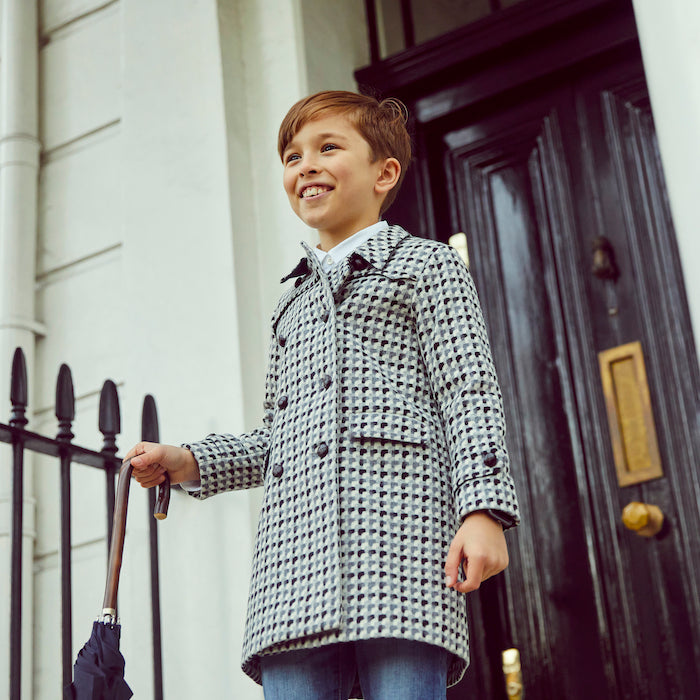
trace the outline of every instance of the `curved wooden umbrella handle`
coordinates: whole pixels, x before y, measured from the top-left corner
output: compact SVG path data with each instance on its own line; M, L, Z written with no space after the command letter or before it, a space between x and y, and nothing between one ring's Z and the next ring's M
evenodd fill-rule
M131 460L127 460L121 466L119 474L116 492L112 534L109 553L108 569L103 606L102 616L110 616L116 619L116 603L122 559L125 535L128 500L132 470ZM165 481L159 485L153 516L160 520L167 518L170 495L170 481L166 473Z

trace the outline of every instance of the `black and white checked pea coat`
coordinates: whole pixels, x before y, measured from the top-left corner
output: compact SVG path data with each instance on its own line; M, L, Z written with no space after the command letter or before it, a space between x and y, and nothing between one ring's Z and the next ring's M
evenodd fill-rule
M263 486L264 492L256 543L244 646L243 670L260 683L259 658L264 653L379 637L398 637L439 645L453 653L448 682L460 679L469 659L465 596L444 586L444 559L462 517L478 509L496 509L518 519L518 509L505 446L502 402L475 288L464 262L450 246L412 236L395 225L374 235L326 275L312 249L287 279L296 277L295 285L284 293L272 317L272 339L262 427L242 436L214 435L190 445L201 471L201 499L226 490Z

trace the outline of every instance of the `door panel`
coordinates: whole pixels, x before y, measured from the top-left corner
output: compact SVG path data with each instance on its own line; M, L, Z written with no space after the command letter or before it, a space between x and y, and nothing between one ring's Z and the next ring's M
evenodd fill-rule
M510 636L504 643L520 648L523 667L528 670L528 692L538 697L591 697L606 692L605 663L599 639L606 634L597 613L596 588L589 562L577 474L584 470L576 425L570 425L572 399L562 393L562 368L567 363L565 343L561 342L562 319L551 259L550 223L545 191L562 185L551 178L543 165L556 159L550 134L556 129L558 115L550 111L551 101L546 99L479 122L478 128L467 127L444 134L448 191L453 195L458 227L468 232L474 274L494 343L493 349L508 412L508 443L521 502L523 524L513 535L511 576L506 579ZM489 627L488 613L480 623Z
M575 198L575 217L583 231L600 231L611 241L621 273L617 282L581 275L587 306L587 328L574 316L570 317L570 337L587 354L637 339L643 346L664 478L621 489L616 483L609 437L603 427L598 428L607 438L597 445L590 438L594 430L584 430L589 466L589 480L594 493L607 493L607 499L594 498L596 532L617 670L627 697L682 698L695 696L698 679L698 593L695 572L698 542L697 437L688 426L697 412L698 380L694 349L689 347L689 322L676 246L640 61L631 59L583 76L575 85L575 129L571 129L568 149L573 181L580 184L580 195ZM632 500L654 503L666 513L668 529L650 542L620 527L621 509ZM589 412L595 428L605 424L599 384L596 391L580 392L580 413ZM592 238L589 233L578 236L580 258ZM559 265L570 275L574 275L563 254Z

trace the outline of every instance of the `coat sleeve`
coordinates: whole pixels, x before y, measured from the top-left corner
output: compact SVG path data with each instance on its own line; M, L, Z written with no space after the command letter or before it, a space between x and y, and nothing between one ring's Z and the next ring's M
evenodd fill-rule
M460 519L477 510L496 510L508 516L513 525L519 521L518 506L505 443L505 423L501 393L492 359L484 321L473 280L465 264L453 248L440 244L429 257L418 278L415 292L416 328L419 342L435 399L438 405L451 459L451 479L456 511Z
M199 490L186 489L195 498L203 499L224 491L237 490L261 486L264 479L276 398L280 356L279 346L273 333L270 345L269 362L265 387L264 414L261 426L247 433L235 436L230 434L212 434L200 441L182 445L191 450L198 464L201 477Z

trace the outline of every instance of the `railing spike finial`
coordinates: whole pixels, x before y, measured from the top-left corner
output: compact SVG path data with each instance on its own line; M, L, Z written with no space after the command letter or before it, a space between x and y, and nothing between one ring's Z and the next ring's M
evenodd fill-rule
M155 400L153 396L149 394L144 397L142 413L141 440L151 442L159 442L159 428L157 410Z
M24 354L21 348L17 347L14 353L11 374L11 378L10 399L12 407L12 411L10 419L10 426L22 428L28 423L25 413L28 403L28 387L26 361Z
M57 440L69 442L73 439L74 435L71 428L75 415L75 405L73 381L71 371L68 365L64 363L60 366L56 387L55 415L58 420L59 426L57 436Z
M121 427L119 401L116 385L112 380L106 380L103 385L101 392L99 406L99 417L98 426L100 431L104 437L102 452L109 454L115 455L117 451L116 440L116 435L120 433Z

